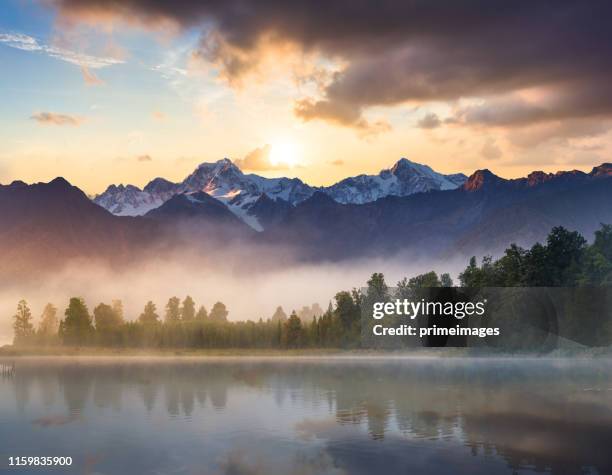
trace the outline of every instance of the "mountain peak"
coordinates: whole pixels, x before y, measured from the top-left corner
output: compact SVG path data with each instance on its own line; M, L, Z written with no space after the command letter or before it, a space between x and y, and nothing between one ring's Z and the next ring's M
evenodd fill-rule
M28 185L23 181L21 180L14 180L8 185L11 187L24 187Z
M315 191L310 198L304 201L304 204L317 205L327 205L331 204L335 205L339 203L326 193L322 191Z
M602 163L602 164L593 168L592 170L589 174L593 176L599 177L604 176L612 176L612 163L606 162L607 163Z
M57 177L48 183L50 185L57 188L72 188L72 186L65 178L61 177Z
M503 179L494 174L488 169L481 169L474 172L467 180L463 186L463 189L467 191L476 191L503 181Z
M427 175L431 175L435 173L429 166L422 164L417 163L410 160L406 158L402 157L391 167L390 172L395 175L407 170L408 171L413 172L415 171Z
M203 162L198 165L197 169L209 169L215 167L224 168L222 167L226 167L239 168L228 158L226 157L221 159L214 162Z
M415 165L415 163L404 157L402 157L393 165L392 170L397 169L405 168L410 166Z
M551 173L547 173L543 171L537 170L539 171L534 171L530 173L527 177L527 182L528 186L534 186L545 182L553 178L555 176Z

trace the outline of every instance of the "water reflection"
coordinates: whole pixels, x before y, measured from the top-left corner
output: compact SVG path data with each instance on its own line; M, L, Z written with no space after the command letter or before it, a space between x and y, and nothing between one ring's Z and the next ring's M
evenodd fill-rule
M606 361L506 360L369 360L124 360L21 360L14 378L0 380L0 438L5 444L3 453L17 455L72 455L75 459L74 473L201 473L205 474L334 473L461 473L478 474L547 472L555 474L612 473L609 445L612 440L612 366Z

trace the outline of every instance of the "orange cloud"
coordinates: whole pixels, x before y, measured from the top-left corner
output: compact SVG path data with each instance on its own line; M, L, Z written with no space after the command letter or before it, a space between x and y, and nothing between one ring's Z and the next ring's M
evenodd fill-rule
M34 120L41 124L46 125L71 126L80 126L84 119L78 117L50 112L39 112L31 116L30 119Z
M81 71L85 82L87 86L103 85L104 81L98 78L90 69L87 65L83 64L81 66Z
M346 102L322 100L317 101L307 98L296 101L294 108L294 114L303 120L308 121L317 119L344 126L353 128L357 130L361 136L368 137L390 131L391 127L387 121L383 120L378 120L374 122L370 122L362 117L362 113L361 108L357 107L353 104Z
M262 147L258 147L250 152L243 158L234 160L234 163L242 170L259 171L280 170L284 170L288 168L288 166L284 164L272 164L270 161L270 156L271 146L267 144Z

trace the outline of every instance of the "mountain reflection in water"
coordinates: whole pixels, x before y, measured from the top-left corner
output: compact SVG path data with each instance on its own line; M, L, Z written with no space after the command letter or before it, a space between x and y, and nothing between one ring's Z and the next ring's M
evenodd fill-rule
M72 456L75 464L69 469L57 469L57 473L141 474L302 474L493 474L546 472L555 474L612 473L612 459L609 452L612 439L612 363L602 360L503 359L293 359L77 359L19 359L14 377L0 379L0 435L3 470L10 455ZM19 473L40 473L35 469L19 468Z

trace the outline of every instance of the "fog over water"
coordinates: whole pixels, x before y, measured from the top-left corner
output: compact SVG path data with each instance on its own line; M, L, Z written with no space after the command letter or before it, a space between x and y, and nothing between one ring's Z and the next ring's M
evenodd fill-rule
M141 474L338 475L429 473L456 475L546 474L603 474L612 472L609 443L612 438L612 366L609 360L422 358L394 359L325 357L317 358L19 358L14 376L0 379L0 437L3 455L73 456L74 465L60 473Z
M12 316L20 299L26 299L30 306L36 325L45 303L52 302L58 309L58 315L61 319L70 297L78 296L84 298L91 313L98 303L121 299L124 305L126 320L136 319L148 300L153 300L161 317L168 298L175 295L182 299L187 295L192 296L198 306L203 304L209 311L216 301L223 301L229 309L229 320L254 320L269 318L279 304L288 312L317 302L324 310L337 292L365 286L372 272L384 272L388 285L394 285L401 279L432 270L450 273L454 277L466 266L465 256L435 262L408 255L379 259L356 259L351 261L315 263L299 262L290 254L259 247L243 247L236 253L218 252L214 251L161 257L152 256L142 261L119 268L112 268L104 263L82 260L45 274L32 273L32 279L7 280L0 287L0 344L10 343L12 339Z

